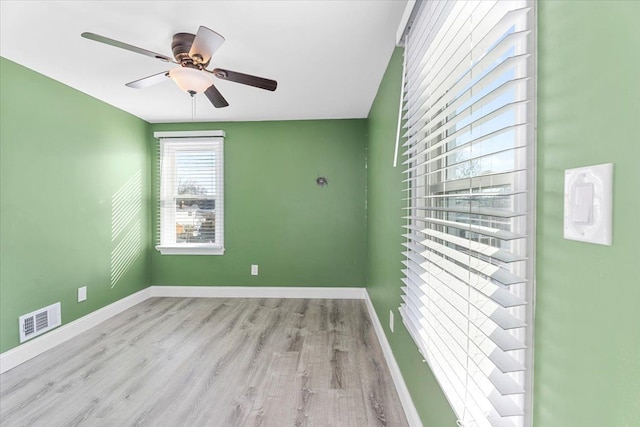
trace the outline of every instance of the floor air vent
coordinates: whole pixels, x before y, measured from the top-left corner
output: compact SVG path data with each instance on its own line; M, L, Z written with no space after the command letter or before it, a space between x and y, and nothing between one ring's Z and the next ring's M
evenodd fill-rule
M61 306L59 302L49 306L19 317L19 325L20 341L21 343L37 336L60 325L61 323Z

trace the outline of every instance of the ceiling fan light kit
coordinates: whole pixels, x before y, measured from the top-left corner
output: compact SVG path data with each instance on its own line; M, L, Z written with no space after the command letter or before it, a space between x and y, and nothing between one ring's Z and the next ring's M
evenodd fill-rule
M169 71L170 77L180 89L188 93L192 96L198 93L202 93L213 84L212 80L204 73L200 70L188 67L177 67Z
M174 63L180 66L170 70L127 83L126 86L133 88L144 88L165 81L167 77L171 78L179 88L193 96L198 93L203 93L216 108L221 108L230 105L214 85L211 76L221 79L259 88L270 91L275 91L277 87L277 82L273 80L218 68L211 70L207 69L213 55L224 42L224 37L204 26L200 26L196 35L188 33L176 33L173 37L171 47L175 60L163 55L96 34L86 32L81 34L82 37L147 56L166 62Z

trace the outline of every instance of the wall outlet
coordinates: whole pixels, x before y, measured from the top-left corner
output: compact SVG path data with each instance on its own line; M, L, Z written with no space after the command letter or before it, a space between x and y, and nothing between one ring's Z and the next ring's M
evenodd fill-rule
M83 287L78 288L78 302L81 302L86 300L87 298L87 287L85 286Z
M389 327L391 332L393 333L394 331L394 314L392 310L390 310L389 313Z
M251 265L251 275L253 276L257 276L258 274L258 265Z

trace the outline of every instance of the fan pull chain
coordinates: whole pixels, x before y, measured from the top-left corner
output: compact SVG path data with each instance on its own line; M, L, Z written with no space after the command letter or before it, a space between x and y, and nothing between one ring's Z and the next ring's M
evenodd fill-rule
M196 101L195 96L192 95L191 97L192 105L192 121L195 121L196 109Z

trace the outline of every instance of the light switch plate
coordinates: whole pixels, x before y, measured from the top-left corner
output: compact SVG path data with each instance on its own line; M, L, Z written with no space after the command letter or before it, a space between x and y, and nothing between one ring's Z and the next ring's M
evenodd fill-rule
M83 287L78 288L78 302L81 302L86 300L87 298L87 287L85 286Z
M574 240L604 245L612 245L612 216L613 164L611 163L565 170L564 186L564 239Z

